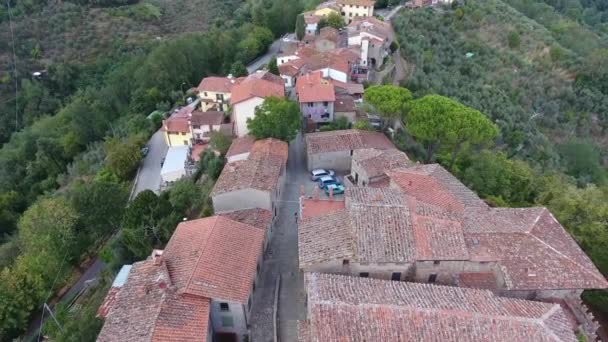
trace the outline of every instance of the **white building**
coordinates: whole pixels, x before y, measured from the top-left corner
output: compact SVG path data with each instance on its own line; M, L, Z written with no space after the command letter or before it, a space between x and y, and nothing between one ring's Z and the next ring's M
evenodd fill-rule
M187 176L187 166L189 155L189 146L178 146L174 147L169 147L165 160L161 169L161 185L168 185L186 176Z

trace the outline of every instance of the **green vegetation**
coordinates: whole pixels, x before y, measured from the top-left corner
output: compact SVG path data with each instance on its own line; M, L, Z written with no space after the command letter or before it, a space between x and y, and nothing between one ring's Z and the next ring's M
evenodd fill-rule
M56 32L44 32L45 44L32 44L36 48L27 50L28 56L50 65L28 66L47 70L45 77L29 79L30 70L19 64L19 75L28 75L18 99L20 115L28 120L0 150L0 220L2 224L0 252L0 279L4 285L0 291L0 339L10 339L19 335L27 325L31 312L40 309L42 302L66 284L75 266L97 253L111 235L121 228L125 229L103 250L102 257L114 267L148 255L151 247L162 247L182 217L208 216L213 213L208 195L223 165L223 158L208 153L201 159L201 182L179 183L170 191L157 195L145 191L126 207L130 181L141 159L141 146L158 127L158 116L153 120L145 119L149 113L158 110L162 112L183 101L185 86L195 85L205 75L227 73L234 67L244 69L245 64L265 51L272 40L294 26L295 16L303 6L300 1L249 0L236 10L232 1L187 1L143 3L129 7L97 8L88 3L38 4L49 11L39 16L36 11L18 13L14 20L20 34L29 30L28 24L61 19L62 29L74 30L99 50L78 47L78 57L68 58L68 51L48 49L47 41L54 42ZM184 10L193 12L197 20L179 19L188 29L166 28L169 32L190 32L194 29L210 29L205 33L187 33L170 40L144 38L140 40L116 33L116 29L125 27L111 23L143 20L146 34L161 32L151 28L156 25L171 26L170 18ZM65 319L75 319L70 332L52 333L54 340L68 340L76 336L94 336L100 326L89 309L83 308L78 315L67 315ZM77 16L97 25L99 19L111 28L99 35L100 40L109 34L115 44L109 47L94 39L74 21ZM0 141L5 142L13 126L14 102L0 100L0 122ZM13 92L10 76L1 75L0 97ZM73 12L72 17L58 18L52 10ZM144 13L139 19L123 16L120 11ZM51 64L63 59L80 61L84 64ZM215 15L217 27L211 27L207 18ZM6 34L6 22L0 22L1 36ZM0 53L8 53L8 46L0 45ZM225 142L217 141L218 149L225 149ZM156 8L160 8L161 20L156 20ZM98 18L90 13L101 13ZM53 30L56 25L45 25Z
M264 100L262 104L255 109L255 114L253 119L247 119L247 124L250 134L257 139L262 139L271 137L288 142L294 139L301 125L301 116L298 103L284 99L280 99L275 97L271 97Z
M417 97L432 93L448 96L482 112L498 125L501 131L499 142L501 148L506 150L508 155L514 155L542 168L561 170L564 164L556 146L578 137L586 137L604 153L607 145L603 138L608 127L608 85L604 64L608 60L605 41L595 32L572 20L564 19L576 34L571 38L568 29L543 22L534 21L516 9L515 0L469 1L458 9L403 11L392 20L404 57L415 66L403 83ZM544 18L559 13L542 11L537 16ZM538 1L525 1L529 5Z
M336 29L340 29L344 27L345 25L344 20L340 14L332 12L328 15L327 16L322 18L317 25L319 30L324 27L332 27Z
M378 114L385 119L396 119L403 120L407 108L408 102L412 100L412 94L408 89L401 87L391 85L370 86L365 90L364 97L365 103L369 106L371 106L370 110Z
M449 154L450 166L454 163L459 153L471 146L486 144L498 135L498 128L482 113L443 96L435 95L428 95L411 102L406 121L407 130L415 139L425 147L426 153L425 162L431 162L437 152Z
M335 118L334 121L328 124L324 125L320 127L320 131L328 131L339 130L343 130L351 128L351 124L346 117L339 117L339 118Z
M272 58L269 62L267 66L269 72L275 75L279 76L280 74L278 67L276 58Z

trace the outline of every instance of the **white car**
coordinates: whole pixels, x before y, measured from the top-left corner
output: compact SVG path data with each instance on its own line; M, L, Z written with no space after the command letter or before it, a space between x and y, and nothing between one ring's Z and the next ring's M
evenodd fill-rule
M320 178L324 176L334 176L335 174L336 173L332 170L322 169L316 169L311 171L311 179L312 181L316 181Z

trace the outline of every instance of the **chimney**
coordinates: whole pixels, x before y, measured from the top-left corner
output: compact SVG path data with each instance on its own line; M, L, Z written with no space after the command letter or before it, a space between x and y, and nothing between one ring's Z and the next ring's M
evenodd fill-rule
M154 249L151 256L154 263L154 265L158 266L162 265L163 260L162 259L163 250L155 249Z

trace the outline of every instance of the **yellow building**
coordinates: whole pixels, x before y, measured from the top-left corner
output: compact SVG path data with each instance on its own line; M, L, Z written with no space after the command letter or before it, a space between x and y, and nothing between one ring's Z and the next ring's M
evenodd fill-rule
M367 0L338 0L338 4L341 9L341 14L344 18L346 23L350 23L354 18L358 17L373 16L373 12L375 1Z
M201 111L208 111L213 110L222 111L228 111L228 106L230 102L231 92L232 87L240 82L241 78L235 78L230 75L227 77L207 77L202 80L197 88L198 92L198 96L201 101Z
M314 15L320 17L325 17L332 13L339 14L340 14L338 9L336 7L336 9L329 7L321 7L323 8L318 8L313 11Z

